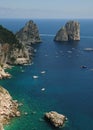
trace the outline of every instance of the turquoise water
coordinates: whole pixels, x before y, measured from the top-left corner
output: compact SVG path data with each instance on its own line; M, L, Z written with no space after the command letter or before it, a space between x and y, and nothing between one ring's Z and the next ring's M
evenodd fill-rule
M53 40L54 36L57 31L67 20L34 20L37 24L39 28L41 36L43 42L33 47L37 50L34 57L32 65L20 67L21 66L14 67L9 72L13 75L11 79L4 80L0 81L0 84L6 88L14 98L23 103L24 104L20 108L22 115L20 118L13 119L9 125L5 126L5 130L39 130L37 129L44 130L54 130L56 129L46 122L43 117L45 112L53 110L63 114L67 116L68 120L67 125L62 130L92 130L93 128L93 86L93 52L87 52L82 49L89 47L93 47L93 20L79 20L81 27L81 39L79 42L61 43L55 43ZM13 19L9 20L8 19L4 20L0 20L0 24L2 24L6 27L14 32L18 31L18 29L24 25L27 20L17 20ZM89 68L85 69L81 69L80 66L85 65ZM39 79L33 79L33 75L37 75ZM40 73L43 71L47 72L44 74ZM45 87L45 91L40 90ZM23 114L26 112L28 113L27 115ZM24 72L21 71L24 70Z

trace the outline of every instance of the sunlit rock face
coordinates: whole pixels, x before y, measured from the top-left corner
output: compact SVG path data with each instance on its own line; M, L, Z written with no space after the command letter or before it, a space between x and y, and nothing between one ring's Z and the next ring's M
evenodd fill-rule
M59 42L68 41L79 41L80 39L80 26L79 22L75 21L70 21L66 23L65 26L60 29L57 33L54 39L54 40Z

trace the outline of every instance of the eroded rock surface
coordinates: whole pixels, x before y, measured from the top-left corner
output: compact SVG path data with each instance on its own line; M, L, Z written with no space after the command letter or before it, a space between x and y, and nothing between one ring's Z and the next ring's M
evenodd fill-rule
M56 127L62 127L64 124L67 118L65 116L54 111L50 111L52 112L45 113L45 118L50 121L50 123Z
M57 33L54 39L56 41L62 42L63 41L79 41L80 39L80 26L79 22L75 21L70 21L66 23L65 26L60 29Z
M18 102L17 101L12 99L12 98L7 90L0 86L0 127L1 129L0 130L3 130L3 125L7 124L7 122L8 124L11 118L20 116L20 113L18 109Z
M24 27L20 30L18 30L20 31L16 33L16 36L19 41L20 42L24 44L38 43L40 43L41 42L39 34L39 31L37 26L31 19L30 21L26 23Z

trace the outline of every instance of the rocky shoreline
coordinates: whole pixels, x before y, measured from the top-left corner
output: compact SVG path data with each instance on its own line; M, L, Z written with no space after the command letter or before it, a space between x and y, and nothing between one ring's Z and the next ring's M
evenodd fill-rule
M18 109L19 105L17 100L13 100L8 91L2 87L0 85L0 130L5 130L3 129L3 125L4 125L8 124L10 120L14 117L19 117L20 115L20 111Z
M11 69L11 67L9 65L5 64L1 67L0 65L0 79L2 79L11 78L11 74L10 74L7 72L5 72L5 69Z
M32 62L34 50L31 44L34 43L32 44L40 43L41 41L39 34L39 31L37 25L31 20L29 21L28 21L22 29L21 29L14 35L12 32L0 25L0 79L12 78L11 77L11 75L7 72L5 72L5 68L10 68L10 65L23 65L27 64L26 65L31 63ZM8 41L7 39L8 36Z

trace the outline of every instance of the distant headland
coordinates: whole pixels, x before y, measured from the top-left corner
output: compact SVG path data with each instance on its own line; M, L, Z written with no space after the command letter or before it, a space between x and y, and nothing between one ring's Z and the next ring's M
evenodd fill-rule
M29 21L28 21L24 27L15 34L12 33L12 32L0 25L0 79L10 77L10 75L6 73L5 72L3 68L9 68L9 65L21 65L28 64L32 62L33 54L33 49L31 45L33 42L33 44L38 43L42 42L41 41L39 34L38 28L36 24L31 20Z

